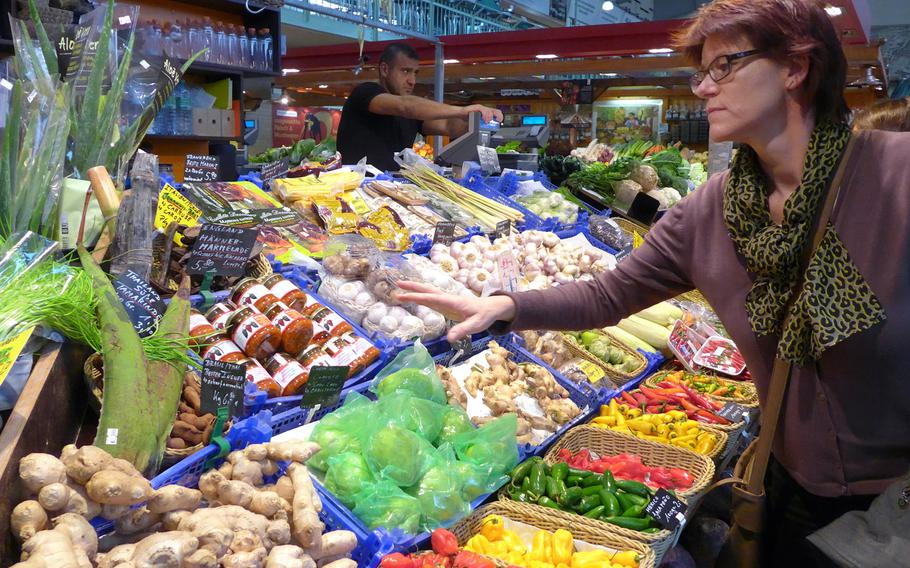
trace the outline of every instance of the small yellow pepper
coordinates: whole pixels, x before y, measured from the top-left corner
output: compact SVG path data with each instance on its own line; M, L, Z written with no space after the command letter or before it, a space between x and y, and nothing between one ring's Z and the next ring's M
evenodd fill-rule
M477 534L468 540L464 548L472 552L475 552L481 554L486 554L490 544L489 540L481 534Z
M574 551L574 540L572 534L568 531L564 529L559 529L553 534L552 541L552 554L550 559L554 564L565 563L571 563L572 556Z
M610 565L610 559L611 553L603 550L590 550L592 551L579 552L575 553L572 558L571 568L602 568Z
M527 562L527 568L554 568L554 565L550 562L539 560L531 560Z
M500 516L491 514L487 516L482 520L480 534L486 537L489 541L494 542L502 539L504 527L503 520Z
M507 543L510 550L523 553L527 552L527 547L519 536L513 531L507 529L503 531L502 540Z
M530 554L527 556L528 560L537 560L547 562L549 561L552 555L552 536L548 531L540 530L534 535Z
M617 552L611 559L614 564L618 564L630 568L639 568L640 556L637 552L629 550L630 551Z

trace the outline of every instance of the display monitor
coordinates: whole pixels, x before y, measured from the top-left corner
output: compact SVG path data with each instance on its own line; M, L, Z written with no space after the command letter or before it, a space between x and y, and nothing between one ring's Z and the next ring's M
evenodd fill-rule
M547 116L543 115L526 115L522 117L522 126L543 126L547 125Z

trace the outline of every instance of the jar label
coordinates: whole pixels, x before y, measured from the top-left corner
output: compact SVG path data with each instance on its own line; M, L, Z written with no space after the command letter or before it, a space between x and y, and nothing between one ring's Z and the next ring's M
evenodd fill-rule
M358 356L361 356L367 353L367 351L375 347L368 340L362 337L350 335L346 335L345 338L349 344L348 348ZM353 337L353 341L349 340Z
M301 374L306 373L306 371L300 363L292 359L287 362L278 369L273 376L274 380L284 389L288 385Z
M337 327L347 323L342 317L327 308L323 308L313 313L312 319L318 323L331 334Z
M268 371L258 364L252 364L246 367L246 376L247 380L255 384L272 379L272 378Z
M256 313L249 316L236 325L233 335L234 342L239 346L241 350L246 351L250 339L260 330L272 323L262 314Z
M279 298L282 299L288 294L296 290L299 290L299 288L291 282L285 279L278 282L271 287L271 292Z
M205 327L212 327L212 325L202 314L196 313L190 314L189 327L189 331L190 335L194 335L194 331L198 328Z
M252 305L259 299L270 293L270 292L263 284L256 284L249 287L240 297L238 301L238 305Z
M214 344L207 349L204 358L209 359L220 360L225 356L234 353L240 353L241 349L237 346L235 342L229 339L224 339Z
M331 356L327 355L320 355L314 359L304 365L304 369L309 370L317 366L331 366L335 365L335 361Z
M297 310L289 308L282 311L272 319L272 323L283 333L290 324L298 319L304 318Z
M335 363L339 366L346 366L350 367L354 361L362 355L353 349L352 346L347 346L334 356Z
M229 319L233 312L229 311L218 316L215 320L211 322L213 327L217 330L221 331L226 329L228 319Z

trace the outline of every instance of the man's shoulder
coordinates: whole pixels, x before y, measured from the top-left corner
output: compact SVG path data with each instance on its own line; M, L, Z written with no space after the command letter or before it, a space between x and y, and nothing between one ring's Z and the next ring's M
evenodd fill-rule
M355 87L352 91L352 96L356 94L377 94L386 93L387 91L377 82L370 81L362 83Z

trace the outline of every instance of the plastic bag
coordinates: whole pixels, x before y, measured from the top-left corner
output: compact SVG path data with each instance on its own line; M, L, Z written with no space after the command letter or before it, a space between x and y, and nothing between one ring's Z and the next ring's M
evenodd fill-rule
M347 279L356 279L365 278L379 263L379 252L374 243L368 239L358 235L341 235L330 237L327 242L323 263L326 270L332 275Z
M616 250L621 250L632 246L632 235L623 230L615 221L603 216L591 216L589 220L589 230L592 236Z
M426 329L421 318L410 313L401 306L390 306L382 302L375 301L369 308L362 321L362 325L368 332L381 334L387 337L405 342L426 338Z
M346 398L344 406L322 418L313 430L311 440L319 444L321 449L306 462L308 466L320 471L326 471L328 464L328 458L346 452L361 452L364 444L374 427L378 417L375 406L369 399L357 393L350 393Z
M366 487L355 496L356 505L352 511L371 530L381 527L391 530L397 528L408 534L416 534L419 530L421 518L421 506L417 498L407 494L394 484L387 481L381 481Z
M443 414L445 407L434 402L417 397L405 391L392 394L382 398L377 404L381 413L389 423L394 424L417 434L427 441L436 441L443 427Z
M456 435L475 429L466 412L461 406L447 405L444 410L441 418L442 426L438 436L434 441L434 445L438 447L446 443L450 443Z
M363 456L358 452L345 452L327 459L328 467L324 481L325 488L338 498L348 508L355 506L355 495L367 486L376 482L375 478Z
M435 450L429 442L412 432L394 424L388 424L375 431L365 444L363 454L373 471L379 478L389 480L401 487L409 487L418 482L423 474Z
M490 468L488 482L490 483L511 471L518 464L518 450L515 442L517 430L517 416L513 414L506 414L475 430L467 431L452 437L452 445L458 457L462 461L474 464L478 466Z
M333 276L325 276L317 292L336 308L338 312L353 321L356 325L361 325L367 312L376 303L376 299L366 288L365 284L359 280L347 280Z
M408 391L415 396L441 404L447 404L447 399L444 387L436 372L435 363L432 357L423 345L418 341L411 347L404 349L385 367L378 373L371 386L371 390L380 398L396 392Z
M432 464L416 486L406 491L417 498L420 503L425 528L434 528L448 522L457 520L468 514L471 510L470 505L462 496L462 479L458 470L455 466L457 462L451 446L446 445L440 448Z

